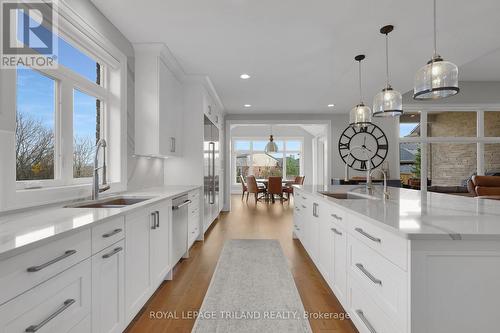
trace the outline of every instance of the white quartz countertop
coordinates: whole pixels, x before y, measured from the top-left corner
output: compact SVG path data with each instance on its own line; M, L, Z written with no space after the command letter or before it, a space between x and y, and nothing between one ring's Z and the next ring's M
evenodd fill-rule
M27 209L21 212L8 213L0 215L0 259L11 256L33 247L60 237L68 233L90 227L94 224L105 221L111 218L120 216L139 208L167 199L175 197L199 188L201 186L165 186L112 194L107 195L101 194L99 202L107 197L125 196L130 197L147 197L151 199L129 206L121 208L64 208L64 206L77 204L78 201L69 202L34 208Z
M341 206L353 214L360 216L386 229L409 239L500 240L500 201L483 199L399 188L388 187L391 196L387 200L382 199L382 185L375 185L372 195L375 199L338 199L327 196L319 192L340 193L351 193L361 195L367 195L367 189L362 185L345 185L323 186L295 186L301 190L323 200Z

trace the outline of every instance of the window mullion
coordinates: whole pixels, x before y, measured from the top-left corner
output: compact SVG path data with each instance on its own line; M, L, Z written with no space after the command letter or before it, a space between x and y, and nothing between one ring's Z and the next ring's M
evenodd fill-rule
M73 88L70 82L64 80L60 82L60 99L59 107L57 111L59 115L58 117L60 126L57 136L59 140L60 154L59 153L60 169L60 176L62 181L65 185L72 183L73 173L73 97Z

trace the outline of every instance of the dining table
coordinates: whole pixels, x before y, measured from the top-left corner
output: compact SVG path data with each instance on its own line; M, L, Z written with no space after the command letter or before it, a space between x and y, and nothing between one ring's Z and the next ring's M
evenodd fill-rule
M257 181L255 182L263 184L267 187L265 188L267 188L269 180L266 178L260 178L255 180ZM294 184L295 180L289 180L286 179L282 180L282 185L285 186L290 186Z

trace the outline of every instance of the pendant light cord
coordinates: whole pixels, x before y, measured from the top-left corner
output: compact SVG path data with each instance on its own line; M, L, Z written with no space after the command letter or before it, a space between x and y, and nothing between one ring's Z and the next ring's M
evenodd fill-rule
M389 59L388 42L388 32L386 35L386 88L389 88L390 86L389 81Z
M359 62L359 69L358 73L359 79L359 84L360 100L360 104L363 104L362 91L361 74L361 59Z
M436 58L438 54L437 53L437 32L436 15L436 0L433 0L433 15L434 33L434 58Z

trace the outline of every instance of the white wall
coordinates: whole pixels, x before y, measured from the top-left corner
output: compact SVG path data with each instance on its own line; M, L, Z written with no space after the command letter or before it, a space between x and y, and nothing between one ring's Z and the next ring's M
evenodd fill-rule
M303 162L303 167L300 172L305 176L305 184L312 184L313 174L313 159L312 142L313 136L302 128L298 126L273 126L273 134L276 141L278 141L282 138L298 138L303 140L303 154L302 158ZM231 129L230 138L231 142L235 137L254 138L259 138L268 139L270 132L270 125L248 125L246 126L242 125ZM241 191L241 186L232 184L235 177L234 168L231 164L230 174L231 172L231 179L232 191ZM231 163L235 162L231 157Z

